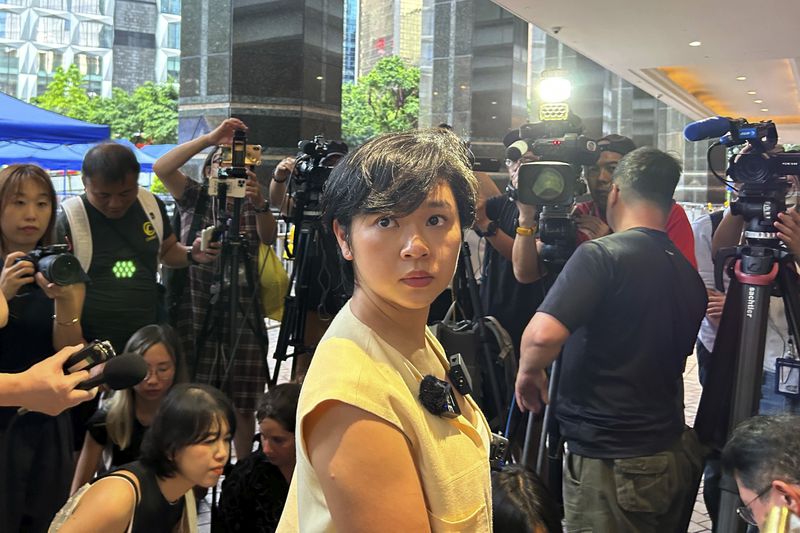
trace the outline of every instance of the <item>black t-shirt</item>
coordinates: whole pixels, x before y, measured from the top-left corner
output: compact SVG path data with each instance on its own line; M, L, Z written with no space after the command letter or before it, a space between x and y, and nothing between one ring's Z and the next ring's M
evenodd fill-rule
M483 308L487 315L494 316L509 333L518 353L522 333L544 297L544 289L541 281L525 284L518 282L514 275L512 262L501 255L487 240L483 258L483 270L480 291ZM498 228L513 238L515 233L518 210L515 203L506 195L500 195L487 200L486 205L487 216L498 223Z
M105 447L111 442L111 466L116 467L126 463L132 462L138 459L140 455L140 450L142 441L147 428L140 423L138 419L134 416L130 441L127 447L123 450L109 438L106 425L108 412L106 409L99 409L89 420L87 424L87 430L94 440Z
M87 287L82 317L83 332L86 339L110 340L118 353L122 351L129 337L140 328L157 321L159 296L156 277L160 248L159 241L152 224L137 200L121 219L109 219L92 206L83 194L83 199L91 228L93 251L91 264L88 273L91 280ZM58 240L65 243L64 236L72 237L65 213L60 213L57 223ZM164 203L157 198L164 226L163 235L164 241L173 234Z
M23 371L54 354L53 337L53 324L54 302L34 283L24 287L8 302L9 312L9 323L0 330L0 373L18 373ZM0 431L7 427L17 408L0 408ZM39 418L49 416L37 413L29 413L26 417Z
M682 374L687 356L692 353L694 343L707 303L705 288L698 274L664 232L640 227L583 243L568 261L539 310L556 318L572 332L563 352L556 415L571 451L584 456L599 458L622 458L653 454L668 448L684 428Z
M139 482L140 496L139 504L136 508L134 515L133 533L172 533L176 525L180 522L185 505L185 497L182 497L173 504L166 500L157 483L157 478L154 473L140 462L136 461L121 466L113 472L124 470L134 473Z

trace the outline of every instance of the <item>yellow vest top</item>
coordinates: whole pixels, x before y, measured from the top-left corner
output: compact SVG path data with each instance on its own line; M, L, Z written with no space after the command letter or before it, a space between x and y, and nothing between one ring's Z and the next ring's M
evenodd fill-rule
M335 400L360 408L392 424L407 437L420 478L432 531L491 532L491 494L489 457L490 433L488 423L470 395L464 398L469 408L454 420L436 416L427 411L418 400L419 385L424 375L431 374L443 380L449 366L440 343L426 327L426 349L417 351L411 358L405 358L353 315L348 302L336 316L316 350L300 394L296 428L297 462L278 532L335 532L325 498L304 446L303 419L325 400ZM364 472L364 483L370 483L370 473ZM387 524L387 532L393 529Z

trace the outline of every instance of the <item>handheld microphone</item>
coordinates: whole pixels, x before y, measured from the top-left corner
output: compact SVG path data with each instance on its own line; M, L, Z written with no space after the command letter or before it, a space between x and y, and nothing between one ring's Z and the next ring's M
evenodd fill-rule
M106 384L113 390L120 390L132 387L144 380L147 375L147 364L140 355L132 353L127 353L108 360L102 373L79 384L76 388L83 390L89 390L102 384Z
M717 138L722 136L731 130L731 119L724 117L719 116L708 118L688 124L684 129L684 137L690 141L699 141L713 138Z

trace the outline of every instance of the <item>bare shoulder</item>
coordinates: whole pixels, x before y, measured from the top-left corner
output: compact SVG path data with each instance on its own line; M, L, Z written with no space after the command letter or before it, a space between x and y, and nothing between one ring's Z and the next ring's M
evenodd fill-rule
M84 494L70 518L61 528L60 533L117 532L124 532L127 528L133 513L135 502L135 496L129 481L121 477L115 476L107 476L95 482ZM138 488L138 480L133 473L126 471L121 471L131 479Z

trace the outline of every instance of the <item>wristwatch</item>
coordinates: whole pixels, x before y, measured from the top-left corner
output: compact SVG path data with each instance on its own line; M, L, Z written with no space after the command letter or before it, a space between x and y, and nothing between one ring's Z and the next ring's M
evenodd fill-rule
M194 258L192 254L192 247L188 248L186 253L188 264L187 266L195 265L200 264Z
M480 230L477 226L474 229L475 233L480 237L492 237L496 235L498 230L498 222L493 220L489 222L485 231Z
M265 200L264 201L261 207L255 207L254 210L257 213L265 213L269 211L270 209L269 201Z

